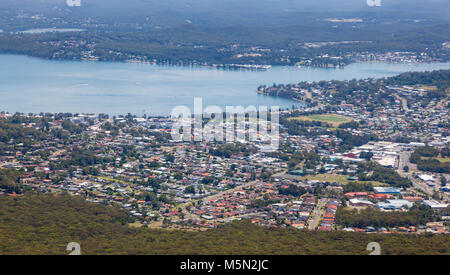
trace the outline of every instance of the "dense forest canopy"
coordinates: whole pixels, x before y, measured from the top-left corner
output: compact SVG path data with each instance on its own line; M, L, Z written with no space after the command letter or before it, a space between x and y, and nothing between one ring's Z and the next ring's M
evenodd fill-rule
M450 250L450 237L441 235L387 235L334 232L322 232L277 228L268 228L257 226L245 221L226 225L219 228L201 232L155 230L143 228L132 228L126 225L127 217L120 209L86 202L83 198L64 195L28 195L18 198L0 196L0 254L66 254L66 245L70 242L80 242L82 254L254 254L368 254L366 247L369 242L380 242L383 254L448 254Z
M34 140L40 140L43 136L42 132L30 127L25 127L21 124L17 123L13 120L0 120L0 143L6 143L13 139L17 142L24 142L31 139Z
M336 224L346 227L352 227L363 228L370 226L378 228L383 227L410 226L416 226L423 225L432 220L434 215L433 211L430 207L423 206L416 206L407 211L385 212L378 209L366 209L358 211L356 208L351 210L347 209L339 208L336 214Z
M17 194L22 192L23 187L21 183L20 182L20 172L19 172L14 169L0 169L0 190L4 190L6 193L13 194Z

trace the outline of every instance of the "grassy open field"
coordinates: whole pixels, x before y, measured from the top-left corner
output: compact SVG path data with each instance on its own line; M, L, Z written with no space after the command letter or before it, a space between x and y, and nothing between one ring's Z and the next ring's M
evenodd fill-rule
M419 88L429 91L435 91L438 89L436 88L438 87L434 86L423 85L419 87Z
M445 163L450 162L450 158L434 157L420 157L423 159L436 159L442 163Z
M323 114L319 115L302 116L290 118L290 119L295 120L301 120L316 121L325 122L331 124L332 126L337 127L342 124L345 123L352 121L352 118L347 117L345 116L334 114Z
M309 175L301 177L298 177L299 180L303 180L307 179L308 180L315 180L331 182L336 182L344 185L350 182L351 180L348 179L348 176L343 175L331 174L319 174L315 175ZM386 184L380 182L374 181L364 181L364 183L370 183L374 186L386 186ZM357 181L353 181L354 182L359 182Z

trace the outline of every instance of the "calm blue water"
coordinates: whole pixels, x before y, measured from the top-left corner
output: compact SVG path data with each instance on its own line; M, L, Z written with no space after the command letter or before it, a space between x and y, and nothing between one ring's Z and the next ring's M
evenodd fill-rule
M256 88L261 84L270 85L274 83L295 83L300 81L339 80L358 78L391 76L408 71L421 71L450 68L450 63L420 64L413 65L397 64L364 63L352 64L343 69L298 68L294 67L275 67L265 72L239 71L227 71L205 68L173 67L139 64L66 61L51 61L16 55L0 55L0 111L32 113L47 112L65 112L123 114L130 113L138 115L169 115L173 107L180 105L193 106L194 97L202 97L204 106L215 105L223 107L229 105L261 105L287 107L300 104L293 101L256 94Z

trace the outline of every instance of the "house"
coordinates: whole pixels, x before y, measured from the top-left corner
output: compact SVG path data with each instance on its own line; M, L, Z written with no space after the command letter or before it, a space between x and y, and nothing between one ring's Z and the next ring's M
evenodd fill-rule
M426 175L425 174L417 176L422 180L426 182L434 182L434 177L430 175Z
M368 196L367 192L349 192L345 194L346 197L351 198L363 198Z
M372 206L373 204L372 202L365 200L363 200L355 198L356 199L350 199L350 201L349 201L351 206L361 207L365 207Z
M386 202L381 202L377 203L377 207L384 210L400 210L405 207L408 208L412 207L413 205L413 203L406 200L389 200Z
M398 195L400 194L400 190L395 188L389 187L374 187L375 192L379 194L387 194Z
M373 199L380 201L378 200L393 199L394 197L394 196L389 194L372 194L368 196Z
M419 197L415 196L417 197L405 197L402 199L412 202L422 202L424 199L421 197Z
M434 209L444 209L448 207L448 204L442 204L435 200L424 200L423 203L428 206Z
M304 223L295 223L297 224L292 224L291 226L298 229L302 229L306 226L305 225Z
M294 175L300 176L304 176L305 174L306 173L302 170L292 170L294 171L290 171L289 174Z

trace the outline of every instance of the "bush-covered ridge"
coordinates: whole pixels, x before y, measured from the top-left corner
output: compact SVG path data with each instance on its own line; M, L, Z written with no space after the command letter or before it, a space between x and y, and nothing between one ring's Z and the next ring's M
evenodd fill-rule
M409 235L382 235L340 232L318 232L279 228L275 229L257 226L245 221L226 225L219 228L201 232L154 230L143 228L131 228L125 225L127 221L126 215L118 209L90 203L81 198L67 196L37 195L27 195L23 197L0 196L0 254L68 254L65 250L67 243L74 241L80 243L82 254L299 254L368 254L366 247L369 242L380 242L382 254L450 254L450 236L428 235L419 236Z

